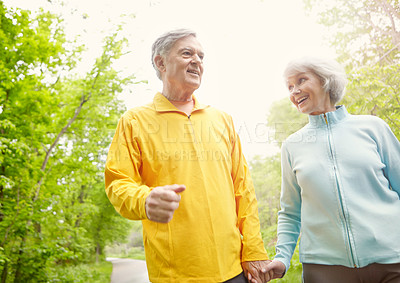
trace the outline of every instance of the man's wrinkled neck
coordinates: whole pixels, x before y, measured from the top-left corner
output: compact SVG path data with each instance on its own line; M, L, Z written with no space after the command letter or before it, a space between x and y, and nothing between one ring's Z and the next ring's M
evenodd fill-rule
M186 102L188 102L193 100L192 96L195 89L183 89L164 84L163 88L162 93L169 101Z

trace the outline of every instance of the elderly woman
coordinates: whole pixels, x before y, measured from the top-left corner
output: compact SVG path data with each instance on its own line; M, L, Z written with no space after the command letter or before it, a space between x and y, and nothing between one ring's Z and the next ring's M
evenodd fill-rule
M303 265L303 278L305 283L372 282L400 282L400 144L387 124L378 117L366 115L350 115L343 105L335 106L343 96L346 82L345 74L341 66L336 62L313 58L305 58L290 62L284 73L290 95L290 99L300 112L309 115L309 123L303 128L289 137L282 146L282 179L281 208L278 218L278 236L275 259L266 269L275 273L274 278L281 277L288 268L300 233L300 260Z

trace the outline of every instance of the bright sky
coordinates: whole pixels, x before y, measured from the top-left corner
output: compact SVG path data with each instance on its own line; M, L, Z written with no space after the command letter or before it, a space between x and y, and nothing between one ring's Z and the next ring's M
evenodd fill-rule
M285 0L279 1L263 0L64 0L64 6L51 4L46 0L3 0L6 5L35 11L40 6L64 15L67 25L67 34L72 36L80 34L80 40L86 44L88 53L82 67L89 66L93 59L101 53L101 39L118 23L125 22L123 34L128 38L131 52L116 66L128 74L135 74L138 80L148 80L148 84L137 84L124 92L123 98L128 108L141 105L152 100L155 92L160 91L162 87L151 64L151 44L161 34L171 29L184 27L195 30L205 51L204 73L202 85L196 93L199 100L225 111L233 116L237 130L241 138L243 150L248 160L257 155L266 156L277 152L276 144L271 141L274 133L266 128L266 118L272 102L288 96L282 78L282 73L288 61L295 58L310 55L335 58L335 52L328 47L322 26L316 23L316 19L305 14L302 0ZM121 17L120 14L135 15L135 17ZM87 15L86 20L81 15Z

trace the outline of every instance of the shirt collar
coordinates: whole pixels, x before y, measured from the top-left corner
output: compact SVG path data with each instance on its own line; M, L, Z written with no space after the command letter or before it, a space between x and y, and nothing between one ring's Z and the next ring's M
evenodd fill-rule
M316 115L309 115L309 124L314 127L321 127L323 126L336 124L347 118L350 115L344 105L339 105L341 106L336 106L336 111L328 112L324 114Z
M179 111L166 97L159 92L155 95L155 96L153 100L154 105L157 112L174 112ZM209 107L209 105L204 104L200 103L194 95L192 95L192 97L194 101L194 107L192 111L201 110L202 110Z

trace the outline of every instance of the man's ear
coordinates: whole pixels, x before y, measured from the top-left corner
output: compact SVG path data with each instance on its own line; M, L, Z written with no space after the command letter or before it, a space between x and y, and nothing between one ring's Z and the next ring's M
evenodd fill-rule
M165 71L166 69L164 61L164 59L161 55L157 55L157 57L156 55L154 59L155 65L156 65L158 70L161 72Z

